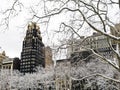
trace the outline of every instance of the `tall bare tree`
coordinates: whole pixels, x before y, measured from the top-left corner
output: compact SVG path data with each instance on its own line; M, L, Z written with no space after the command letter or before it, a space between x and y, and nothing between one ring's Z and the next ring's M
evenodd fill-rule
M30 13L32 17L28 20L32 20L35 21L39 23L45 23L47 26L48 27L50 23L52 23L55 21L50 19L57 19L54 17L58 16L61 18L59 28L56 32L62 34L58 37L60 37L62 45L59 46L59 49L66 49L67 47L67 39L81 38L81 31L86 29L89 31L93 30L99 33L100 33L108 38L109 45L117 57L116 58L118 62L118 64L116 65L112 62L106 58L97 53L92 49L90 48L86 48L92 51L95 55L99 57L106 62L112 66L117 70L120 72L120 60L119 45L120 37L110 33L110 27L113 27L115 32L119 33L119 32L115 26L116 23L120 23L119 22L115 22L120 18L118 18L120 13L119 12L119 8L117 8L119 4L120 3L116 0L40 0L36 5L32 5L28 8L30 8ZM116 47L117 48L113 48L112 45L111 40L115 41ZM8 9L4 12L10 12L12 14L11 12L14 11L14 5L13 8L12 9ZM10 20L3 19L8 22ZM85 48L85 47L82 45L80 46L83 48ZM15 5L17 3L13 4L15 3L12 4ZM112 13L117 12L114 14Z
M115 19L111 18L111 13L111 9L117 8L115 7L119 4L118 1L108 0L88 0L90 1L84 0L62 0L58 1L54 0L43 0L44 2L44 12L42 16L39 15L39 10L38 12L34 12L36 11L32 9L32 13L33 15L32 19L37 19L38 22L42 20L44 20L48 23L50 22L50 18L52 18L56 15L60 15L62 14L67 17L67 21L61 21L60 28L57 32L67 32L66 34L67 34L68 37L72 37L73 39L73 34L69 35L68 34L68 32L70 32L72 31L74 33L74 37L76 38L80 37L81 29L84 29L84 27L88 27L90 32L90 30L95 30L96 32L101 33L101 34L106 36L110 40L119 41L120 39L120 37L114 35L107 32L110 32L110 27L114 27L113 31L114 30L115 32L117 28L115 26L116 22L114 21ZM115 68L120 71L120 55L118 51L119 51L117 46L115 50L110 43L110 46L117 56L118 64L118 66L116 66L111 62L107 60L109 59L104 58L98 54L93 51L95 50L92 50L93 53L101 58L105 61L107 62ZM117 17L117 15L119 16L119 11L112 11L112 13L115 12L117 12L118 14L115 16L114 14L113 17ZM62 45L61 48L65 46L66 45ZM119 43L116 43L116 47L118 44ZM31 8L35 8L34 6ZM39 7L40 5L36 6ZM117 21L118 18L116 18L116 19ZM118 30L117 33L119 33ZM52 7L49 6L51 5ZM47 22L46 20L47 18Z

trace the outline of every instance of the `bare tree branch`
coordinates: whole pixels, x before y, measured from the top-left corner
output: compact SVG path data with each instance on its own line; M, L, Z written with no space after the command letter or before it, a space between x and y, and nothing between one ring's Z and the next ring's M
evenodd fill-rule
M95 73L97 74L91 74L93 75L86 76L80 79L78 79L71 77L72 80L77 80L78 81L79 80L80 81L87 78L95 76L100 76L106 79L111 80L115 82L120 83L120 81L113 78L111 78L99 73Z

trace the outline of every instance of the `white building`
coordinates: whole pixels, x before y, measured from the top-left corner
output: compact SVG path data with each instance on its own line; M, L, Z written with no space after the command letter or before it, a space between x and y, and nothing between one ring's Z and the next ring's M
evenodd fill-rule
M13 63L14 59L12 58L6 58L4 59L3 60L2 65L2 69L8 69L13 70Z

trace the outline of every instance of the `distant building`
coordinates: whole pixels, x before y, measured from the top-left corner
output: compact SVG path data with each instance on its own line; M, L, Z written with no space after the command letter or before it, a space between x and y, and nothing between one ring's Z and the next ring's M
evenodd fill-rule
M111 34L117 37L120 37L120 24L116 24L113 28L111 25L110 30ZM112 44L115 45L117 43L119 43L119 48L120 46L120 41L118 41L112 40Z
M40 29L38 25L35 23L31 23L33 24L29 24L28 27L25 38L24 38L22 51L21 56L20 71L23 73L32 73L36 71L36 67L38 66L45 67L45 54L44 45L42 41L41 33L39 29Z
M19 58L5 58L4 60L3 58L2 65L2 69L10 69L11 71L16 70L20 70L20 62Z
M45 48L45 67L53 66L54 63L52 59L52 49L48 46L46 47Z
M111 34L117 37L120 37L120 23L118 24L116 24L113 28L111 25L110 30Z
M94 32L93 35L89 36L86 38L83 37L83 35L80 39L76 39L70 40L68 41L68 45L67 52L68 58L72 58L73 61L72 60L72 64L73 62L77 61L84 59L88 59L88 55L89 57L92 53L90 49L92 49L97 53L98 53L104 57L112 60L116 57L114 51L113 52L109 44L108 39L106 36L96 32ZM120 37L120 24L116 24L115 27L110 27L110 34L111 34L117 37ZM112 40L111 38L111 42L110 42L112 47L116 50L116 46L117 42L119 45L119 49L120 47L120 41Z
M60 59L62 60L58 60L56 61L55 72L55 83L56 87L55 85L56 89L57 90L65 90L69 89L72 90L70 88L72 87L70 86L71 84L69 76L70 78L69 74L70 76L70 68L71 64L70 66L70 60L68 59Z
M75 52L77 52L81 50L81 49L80 45L82 41L84 38L84 36L83 36L79 39L77 39L73 38L72 40L68 40L67 45L67 58L70 58L72 53Z
M106 36L102 35L99 33L92 33L94 34L87 39L85 39L87 40L83 42L83 44L86 48L91 49L92 49L104 57L108 58L109 59L113 59L114 55L113 57L113 53L110 46L109 47L109 43L108 40Z
M2 69L11 69L12 72L13 68L13 58L5 58L2 63Z
M111 49L110 47L106 36L102 35L99 33L93 33L93 35L89 36L90 37L80 39L79 42L77 39L76 41L78 42L74 43L74 45L73 49L74 51L71 53L71 57L69 57L73 60L71 60L72 64L74 62L78 62L80 60L86 59L90 60L88 59L91 58L92 54L93 54L91 50L89 49L93 49L96 53L98 53L104 57L109 59L113 59L114 57L114 53ZM74 48L78 48L77 49L74 50L75 49Z
M2 66L3 59L8 58L5 53L5 52L4 50L1 54L0 52L0 68L1 70Z
M66 66L70 66L70 59L59 59L61 60L56 60L56 64L55 67L59 67Z
M16 57L17 58L13 58L13 70L17 70L20 71L20 59Z

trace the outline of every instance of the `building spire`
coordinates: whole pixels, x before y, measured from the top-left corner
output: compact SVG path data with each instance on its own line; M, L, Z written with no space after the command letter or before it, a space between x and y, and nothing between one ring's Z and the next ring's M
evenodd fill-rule
M28 24L28 28L26 29L30 30L35 29L39 31L40 34L40 27L38 26L36 22L32 22Z

